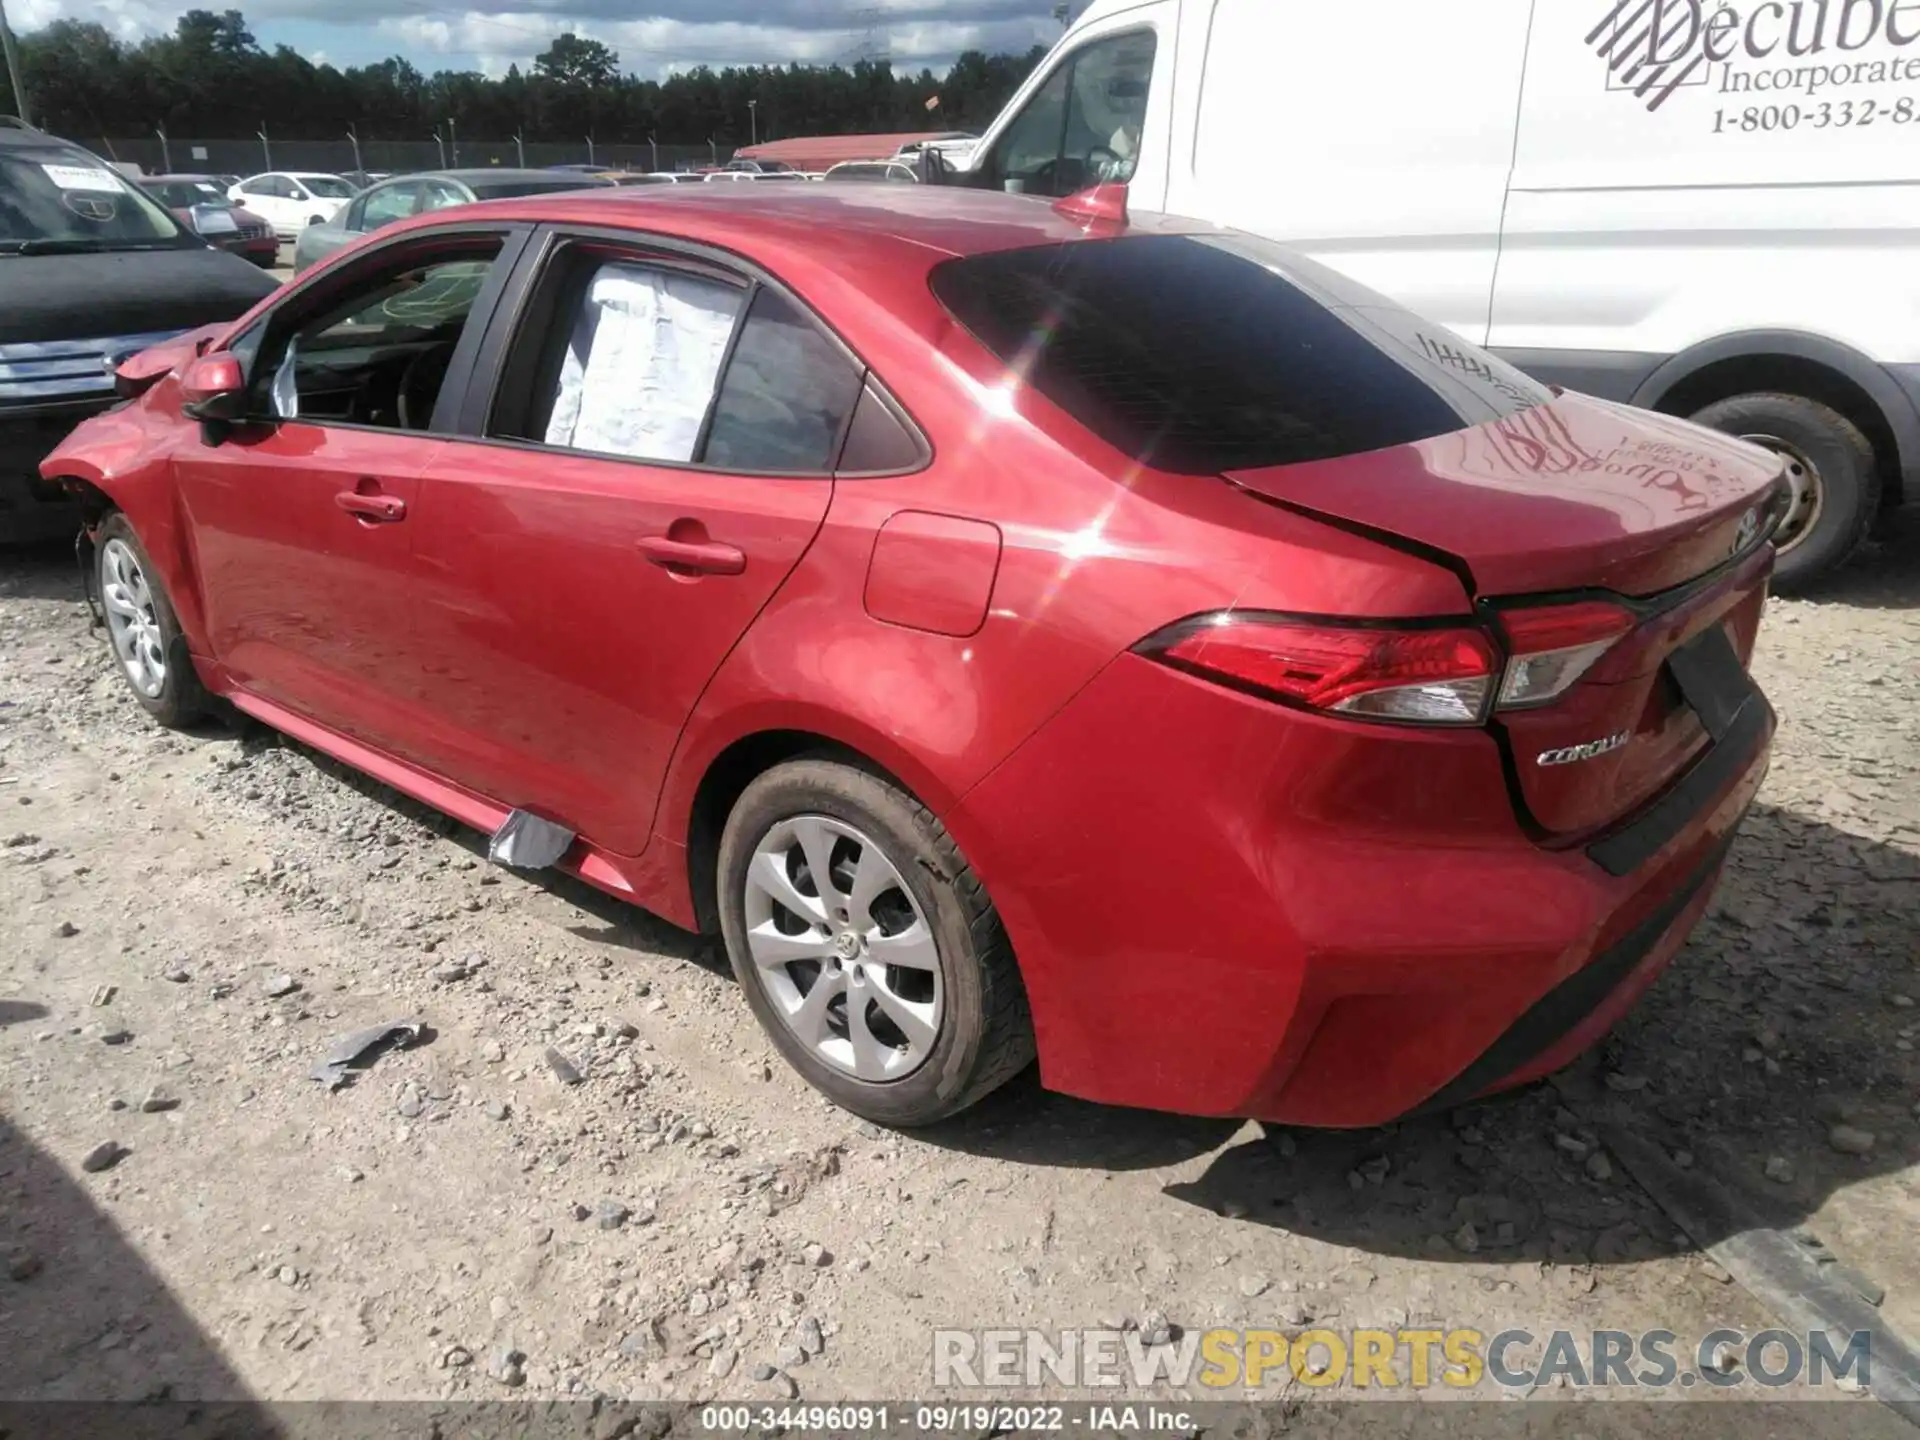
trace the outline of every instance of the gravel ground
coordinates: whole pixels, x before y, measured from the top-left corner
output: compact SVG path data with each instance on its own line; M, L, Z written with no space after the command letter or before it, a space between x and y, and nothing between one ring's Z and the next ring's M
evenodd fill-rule
M485 865L479 838L261 728L233 723L175 736L145 721L90 633L69 558L0 557L0 1378L0 1398L241 1396L277 1399L500 1396L897 1397L930 1393L930 1330L937 1326L1433 1324L1533 1330L1765 1328L1772 1315L1696 1249L1595 1141L1604 1122L1621 1121L1788 1223L1806 1225L1885 1291L1884 1318L1919 1335L1920 981L1920 526L1910 525L1819 600L1772 605L1756 665L1783 718L1772 773L1707 922L1636 1014L1571 1075L1499 1102L1374 1132L1319 1134L1113 1110L1045 1095L1028 1079L936 1132L896 1136L829 1108L778 1062L711 946L566 880L532 880ZM400 1019L430 1028L335 1092L308 1078L335 1036ZM1864 1434L1891 1414L1851 1399Z

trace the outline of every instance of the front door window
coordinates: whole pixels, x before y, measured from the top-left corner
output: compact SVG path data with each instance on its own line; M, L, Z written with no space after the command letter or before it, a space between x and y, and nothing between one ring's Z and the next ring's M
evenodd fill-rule
M299 313L275 317L232 348L250 359L251 412L265 419L347 424L410 431L428 431L454 351L499 251L498 240L465 243L448 253L419 255L356 277L341 290L327 292Z

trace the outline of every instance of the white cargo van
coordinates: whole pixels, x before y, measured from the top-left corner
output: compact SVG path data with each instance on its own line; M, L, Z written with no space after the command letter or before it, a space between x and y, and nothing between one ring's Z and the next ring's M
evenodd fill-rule
M1001 114L954 180L1057 197L1104 180L1128 180L1131 208L1184 214L1281 239L1510 359L1542 380L1676 414L1761 442L1787 457L1796 503L1782 531L1781 583L1804 583L1847 558L1884 504L1920 494L1920 0L1109 0L1095 0Z

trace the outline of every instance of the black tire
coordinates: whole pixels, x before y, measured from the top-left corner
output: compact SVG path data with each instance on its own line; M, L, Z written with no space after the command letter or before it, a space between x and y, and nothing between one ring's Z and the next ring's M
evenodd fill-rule
M717 866L718 908L730 962L758 1021L790 1064L811 1084L845 1109L877 1123L897 1127L925 1126L965 1109L1026 1068L1036 1055L1027 998L1005 931L983 886L937 818L911 796L874 774L831 759L803 759L778 765L751 782L734 807L721 837ZM761 840L780 822L804 815L824 815L875 839L895 867L934 934L943 994L943 1014L927 1060L898 1081L861 1080L816 1056L778 1012L746 944L746 871Z
M1818 494L1818 509L1810 525L1780 548L1773 587L1784 594L1799 591L1841 567L1864 541L1880 507L1880 478L1872 446L1862 431L1842 414L1818 402L1782 393L1752 393L1720 401L1694 414L1693 421L1731 435L1753 438L1782 454L1791 466L1810 465Z
M169 728L185 728L205 717L211 705L211 697L198 677L175 613L157 571L134 530L121 512L109 513L94 536L94 575L98 593L104 594L106 559L109 541L120 540L134 553L147 584L154 618L161 635L165 657L165 676L158 695L148 696L132 683L108 633L109 652L137 702L160 724Z

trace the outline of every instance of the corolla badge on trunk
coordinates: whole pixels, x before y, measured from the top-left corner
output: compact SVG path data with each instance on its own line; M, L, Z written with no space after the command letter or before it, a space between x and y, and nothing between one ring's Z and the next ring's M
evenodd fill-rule
M1632 732L1627 730L1584 744L1543 751L1536 757L1536 764L1543 767L1563 765L1592 759L1623 747L1630 741Z

